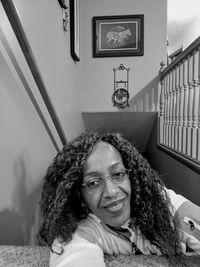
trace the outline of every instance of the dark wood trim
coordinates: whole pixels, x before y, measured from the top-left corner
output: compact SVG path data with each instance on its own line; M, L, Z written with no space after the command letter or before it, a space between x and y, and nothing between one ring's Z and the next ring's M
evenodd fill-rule
M79 22L79 2L76 2L79 0L69 0L70 6L70 49L72 58L76 61L80 61L80 45L79 34L80 36L79 29L80 31Z
M195 171L195 172L200 173L200 166L199 162L194 159L190 158L192 157L184 156L186 155L180 153L175 150L168 148L160 144L157 144L158 149L159 149L176 159L178 161Z
M173 61L173 58L178 56L179 54L183 52L183 46L182 46L176 50L167 57L171 58Z
M37 86L46 106L52 120L60 138L63 145L65 145L67 142L64 132L61 125L54 108L52 103L50 99L43 81L33 54L31 48L27 39L20 20L17 12L12 0L1 0L2 5L8 18L21 48L26 60Z

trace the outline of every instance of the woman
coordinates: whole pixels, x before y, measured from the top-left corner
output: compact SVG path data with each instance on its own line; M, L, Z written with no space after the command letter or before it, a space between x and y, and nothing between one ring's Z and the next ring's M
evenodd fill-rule
M180 195L175 194L172 190L167 190L158 175L130 142L117 133L100 134L96 133L84 133L65 146L61 152L56 156L52 164L48 169L44 181L41 203L41 208L44 220L39 233L40 239L51 248L50 266L54 267L65 266L70 267L75 266L104 267L104 253L111 255L128 254L150 254L163 255L173 260L180 259L181 255L186 253L186 246L200 255L200 233L199 229L200 209L195 205ZM195 229L191 229L192 225Z

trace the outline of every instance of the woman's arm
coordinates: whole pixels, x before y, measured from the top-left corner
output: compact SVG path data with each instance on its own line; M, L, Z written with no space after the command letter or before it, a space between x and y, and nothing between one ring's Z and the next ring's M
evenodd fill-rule
M50 260L50 267L79 267L77 266L86 267L105 267L104 256L102 249L97 245L90 242L75 234L72 240L66 245L62 245L57 242L54 242L53 249L54 250L58 252L60 252L62 247L64 249L63 254L59 255L55 253L51 253Z
M177 219L180 224L180 233L181 241L186 244L186 246L192 250L193 251L200 255L200 207L188 200L183 203L177 210L175 214L174 218L176 221Z
M186 247L200 255L200 207L196 205L187 199L171 190L166 189L169 197L174 208L173 212L174 214L174 221L178 221L178 222L180 226L179 231L181 240L186 246Z

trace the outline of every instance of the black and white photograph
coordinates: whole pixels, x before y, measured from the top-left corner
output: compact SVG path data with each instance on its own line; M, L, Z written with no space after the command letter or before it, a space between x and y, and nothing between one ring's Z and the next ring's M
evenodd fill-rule
M46 0L0 0L0 267L165 267L200 267L200 0Z

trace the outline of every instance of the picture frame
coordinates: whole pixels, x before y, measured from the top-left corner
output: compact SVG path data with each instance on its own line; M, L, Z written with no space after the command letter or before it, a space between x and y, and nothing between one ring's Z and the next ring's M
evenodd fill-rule
M144 14L139 14L137 15L129 15L107 16L100 16L92 18L93 30L93 57L111 57L134 56L144 56Z
M79 29L80 31L79 18L79 0L70 0L69 5L70 3L70 38L71 54L72 58L76 61L80 61L80 34Z

